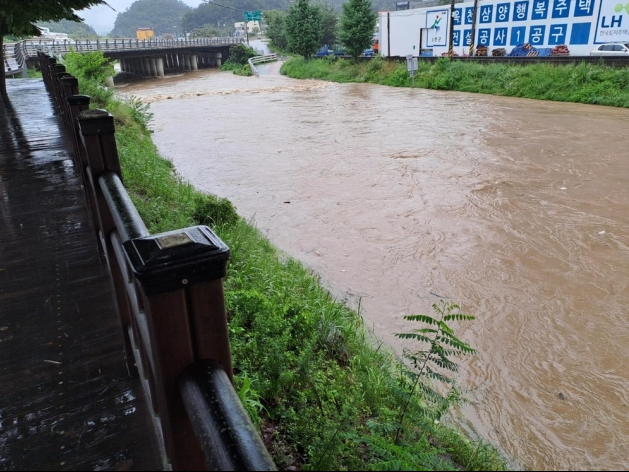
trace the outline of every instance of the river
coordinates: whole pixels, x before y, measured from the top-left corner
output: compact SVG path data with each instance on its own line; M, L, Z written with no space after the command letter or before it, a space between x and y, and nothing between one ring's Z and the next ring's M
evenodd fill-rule
M461 410L463 427L497 445L523 469L628 469L629 372L627 368L629 285L629 110L450 92L293 80L281 76L241 77L213 70L132 85L119 90L151 102L155 143L183 177L202 190L229 198L274 244L315 270L333 293L356 308L359 298L366 324L381 339L399 349L394 334L414 328L401 318L406 314L431 312L431 304L445 296L478 318L456 331L480 353L465 363L459 381L470 390L471 402Z

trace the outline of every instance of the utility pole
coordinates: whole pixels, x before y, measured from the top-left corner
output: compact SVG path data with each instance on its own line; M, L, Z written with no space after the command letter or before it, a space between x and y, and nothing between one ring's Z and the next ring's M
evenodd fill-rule
M474 0L473 13L472 23L471 36L470 40L471 38L469 49L469 56L473 56L474 54L475 38L476 26L477 14L477 10L478 0Z
M390 35L390 14L391 13L387 12L387 35L388 41L387 39L388 53L388 59L390 59L391 55L391 49L390 44L391 46Z
M455 0L451 0L450 11L449 34L449 43L448 56L451 57L453 56L453 51L454 21L454 17L455 9L454 11ZM421 28L420 30L420 41L421 39ZM421 54L421 48L420 51Z

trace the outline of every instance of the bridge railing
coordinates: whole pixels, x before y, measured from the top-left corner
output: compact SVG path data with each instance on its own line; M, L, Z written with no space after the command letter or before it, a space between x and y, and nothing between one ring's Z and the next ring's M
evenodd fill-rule
M114 117L104 110L89 109L90 97L78 95L78 81L51 57L41 52L39 58L44 80L71 136L76 166L80 171L102 251L109 265L124 337L129 371L140 375L147 399L154 412L153 420L162 451L165 468L175 470L275 470L274 465L263 443L243 408L232 385L232 368L222 281L229 256L229 249L208 226L198 226L152 235L148 231L124 187L115 139Z
M255 66L257 64L275 61L277 60L276 54L270 54L268 55L256 56L248 59L248 63L251 69L252 74L258 76L259 72Z
M4 44L2 53L3 59L3 64L5 71L5 75L10 76L20 75L26 78L27 70L25 59L19 42L14 44Z
M212 38L192 38L184 40L168 39L149 39L141 40L128 38L116 39L74 40L67 39L59 40L43 39L23 40L20 47L25 55L30 58L36 58L38 51L42 51L57 54L63 54L71 51L80 52L101 51L105 52L137 50L164 49L230 45L240 44L246 41L242 38L226 37L216 37Z

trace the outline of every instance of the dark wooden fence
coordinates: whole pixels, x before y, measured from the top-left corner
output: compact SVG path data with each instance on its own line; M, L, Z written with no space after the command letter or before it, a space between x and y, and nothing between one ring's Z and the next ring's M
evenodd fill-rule
M274 470L274 465L263 443L244 410L232 385L232 368L222 280L226 273L229 249L208 226L197 226L154 235L150 234L124 188L115 139L114 117L104 110L89 109L90 97L78 94L78 81L50 56L40 52L39 59L45 83L68 130L75 152L75 166L81 173L89 206L102 250L109 264L126 347L127 364L131 375L140 375L147 398L154 410L154 422L166 469L181 470Z
M26 58L23 56L23 52L19 42L15 44L4 44L1 52L2 54L5 72L5 76L15 76L19 74L23 77L27 76Z

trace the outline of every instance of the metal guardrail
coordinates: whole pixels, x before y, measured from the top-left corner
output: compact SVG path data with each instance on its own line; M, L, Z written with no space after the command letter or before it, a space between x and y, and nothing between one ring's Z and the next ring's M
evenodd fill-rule
M252 58L248 59L248 61L251 71L254 75L259 76L258 71L254 64L257 64L275 61L277 60L277 54L269 54L271 55L256 56Z
M44 39L34 40L24 40L19 43L24 55L28 58L36 58L38 50L57 55L72 51L79 52L101 51L110 52L136 50L168 49L210 46L224 46L241 44L247 41L243 38L223 37L215 37L213 38L195 38L183 40L167 39L156 40L150 39L146 40L126 39L68 40L48 40Z
M275 466L255 428L244 411L232 384L232 365L222 280L226 273L230 250L208 226L196 226L153 235L148 231L124 187L116 143L114 117L104 110L89 109L90 97L78 94L78 80L53 58L40 51L39 57L43 78L69 134L74 150L74 163L82 179L88 204L102 250L109 265L125 344L126 361L130 372L139 374L149 404L153 410L153 421L166 470L275 470Z
M19 74L23 77L27 77L27 71L26 62L22 52L22 48L19 42L14 44L4 44L2 53L3 57L3 64L6 76L14 76Z

